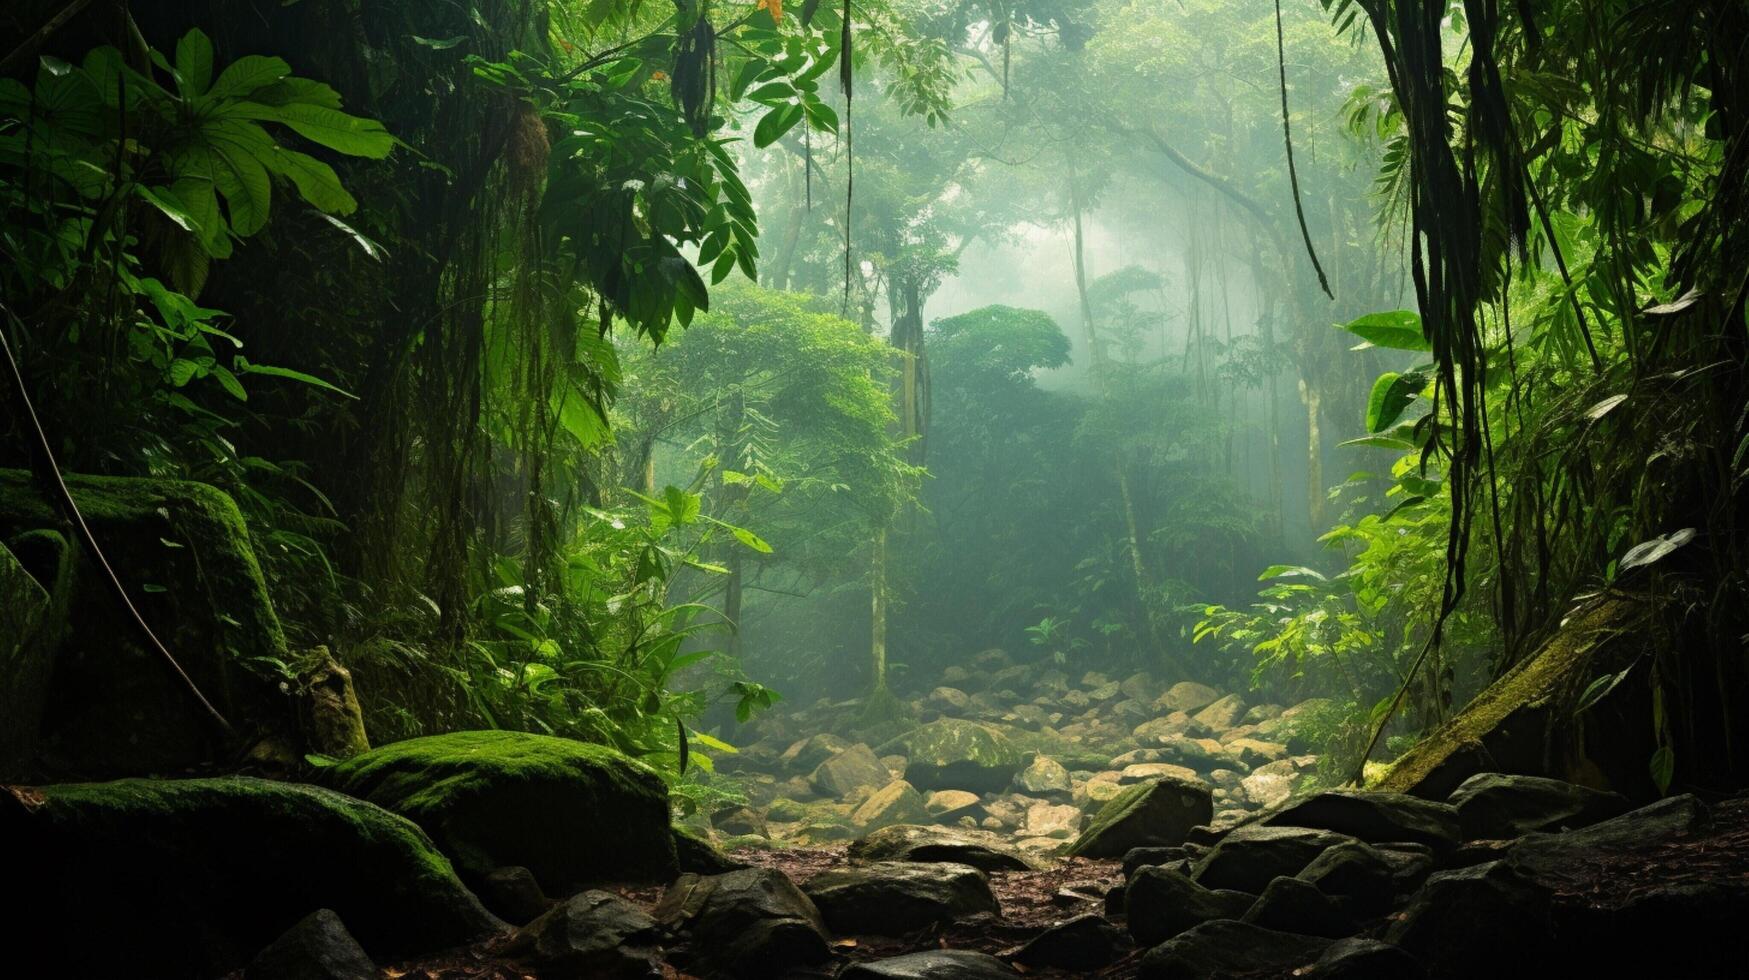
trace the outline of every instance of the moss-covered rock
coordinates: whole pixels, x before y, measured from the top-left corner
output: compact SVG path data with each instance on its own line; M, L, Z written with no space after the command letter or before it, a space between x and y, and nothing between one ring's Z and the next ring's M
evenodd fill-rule
M216 976L238 967L287 928L317 909L333 909L365 948L379 958L416 955L477 940L504 927L456 877L450 864L415 824L370 804L315 787L237 777L220 779L146 780L14 788L0 795L0 862L12 882L28 882L29 900L15 905L6 923L31 940L13 956L35 949L52 956L56 973L66 976Z
M290 704L277 686L288 652L241 514L232 498L208 485L180 481L71 476L66 481L88 525L141 612L202 692L240 730L295 731ZM55 668L42 717L39 770L124 775L177 770L229 753L211 722L157 652L151 651L95 566L77 547L45 560L38 580L67 575L67 629L54 652ZM57 507L20 470L0 470L0 540L44 539L34 532L65 527Z
M423 827L466 874L483 873L495 867L513 865L527 867L550 893L563 894L575 886L604 881L669 880L677 871L666 789L656 772L609 748L556 737L505 731L476 731L426 737L388 744L328 769L327 780L333 787L408 817Z
M998 792L1005 789L1023 762L1023 756L1006 735L992 727L961 720L944 719L920 726L882 745L878 751L880 755L897 754L907 757L906 780L920 790L961 789L978 792Z
M1629 726L1591 725L1589 729L1571 724L1572 711L1562 709L1562 702L1577 698L1582 688L1605 670L1596 663L1606 644L1637 611L1633 602L1613 599L1591 605L1571 615L1564 626L1537 651L1496 680L1450 720L1425 736L1369 784L1374 788L1442 801L1473 774L1488 772L1553 777L1581 784L1617 782L1602 776L1591 756L1640 760L1651 754L1630 743L1625 749L1613 741L1607 754L1587 752L1587 739L1621 739ZM1634 778L1619 781L1635 789L1645 784L1644 766L1636 760Z
M1120 857L1132 848L1144 846L1175 846L1183 843L1192 827L1208 824L1212 818L1212 795L1207 785L1197 781L1166 777L1128 787L1101 807L1066 853L1073 856L1096 857Z
M0 544L0 674L7 682L0 685L0 772L12 771L34 752L53 656L52 647L44 641L51 612L50 595L7 548Z

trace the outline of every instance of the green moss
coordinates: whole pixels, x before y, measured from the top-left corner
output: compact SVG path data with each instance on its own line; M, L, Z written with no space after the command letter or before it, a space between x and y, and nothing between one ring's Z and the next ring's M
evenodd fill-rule
M998 791L1004 788L1022 763L1023 756L1006 735L992 727L961 720L944 719L921 726L882 745L878 751L879 755L900 754L908 760L906 779L920 790L954 788L978 791Z
M466 873L481 873L506 864L527 867L550 893L559 894L567 887L608 880L664 880L676 870L665 785L653 770L608 748L555 737L504 731L457 732L393 743L355 757L328 770L325 779L336 788L419 822Z
M1519 757L1540 761L1544 756L1548 721L1547 702L1566 691L1576 689L1576 679L1590 679L1589 663L1603 641L1619 632L1636 606L1627 600L1609 600L1579 611L1533 655L1523 660L1480 693L1455 716L1419 741L1367 785L1384 790L1441 798L1484 765L1507 772L1525 769L1509 760Z
M1182 843L1191 827L1208 823L1212 818L1212 803L1208 789L1166 778L1139 783L1127 787L1100 808L1065 853L1072 856L1101 857L1120 857L1133 847L1154 845L1173 846Z
M140 611L204 694L238 727L287 732L295 727L277 684L288 657L284 633L273 608L241 514L229 496L203 483L70 475L68 485L93 534ZM171 769L209 760L219 749L209 720L155 651L151 651L93 563L74 546L69 560L42 562L66 569L68 630L57 647L54 684L63 708L46 720L44 751L76 769L122 773ZM44 529L66 530L60 513L21 470L0 470L0 537L18 542L39 537Z
M53 654L43 639L52 610L50 596L7 548L0 546L0 677L6 677L6 684L0 684L0 774L15 769L34 750Z
M238 966L292 923L318 908L333 908L364 946L379 957L420 954L478 939L502 927L456 877L450 864L417 826L378 807L315 787L235 777L173 781L134 779L114 782L49 786L4 799L0 812L0 837L10 850L7 872L34 883L23 932L54 952L65 975L172 976L222 974Z

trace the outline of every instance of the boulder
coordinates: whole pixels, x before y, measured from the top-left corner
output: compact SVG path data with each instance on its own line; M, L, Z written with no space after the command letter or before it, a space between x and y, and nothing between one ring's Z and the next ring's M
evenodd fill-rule
M1197 773L1188 767L1166 763L1138 763L1127 766L1120 772L1118 781L1120 785L1130 785L1138 783L1151 782L1165 778L1191 783L1199 782Z
M590 889L554 907L518 931L502 951L504 955L536 968L540 976L581 980L631 980L660 977L661 930L647 913L613 893Z
M1569 862L1588 851L1642 847L1648 843L1689 836L1704 828L1709 818L1708 808L1691 794L1675 796L1582 829L1558 834L1532 834L1521 839L1510 848L1509 854L1514 868L1557 877Z
M328 909L320 909L302 919L257 954L249 963L245 973L246 980L376 980L378 973L376 965L347 930L336 913Z
M1087 913L1054 925L1034 937L1013 954L1013 961L1029 968L1050 968L1087 973L1099 970L1121 958L1126 951L1127 944L1122 930L1097 914Z
M528 869L514 866L495 869L473 881L474 891L488 909L507 922L519 924L529 922L545 913L553 904Z
M1021 764L1021 755L1008 738L994 728L968 721L945 719L920 726L882 746L880 752L903 754L908 760L906 779L913 785L924 790L943 789L960 789L978 792L998 792L1006 788Z
M1336 832L1369 842L1409 841L1439 848L1455 847L1462 835L1455 807L1403 794L1371 791L1330 790L1301 800L1270 816L1267 822L1275 826L1302 827Z
M977 794L959 790L941 790L929 793L925 800L925 808L936 819L945 823L955 822L961 817L968 816L979 820L986 814L980 798Z
M364 946L380 959L417 955L472 942L505 928L456 877L449 863L415 824L370 804L319 788L241 777L13 787L0 792L0 864L15 881L31 881L30 899L9 912L8 927L54 955L57 971L66 976L218 976L233 970L317 908L333 910Z
M1231 740L1225 743L1227 750L1236 755L1237 759L1246 767L1255 768L1284 759L1287 754L1287 747L1281 743L1264 741L1250 737Z
M1216 731L1223 731L1231 728L1238 724L1246 709L1243 699L1236 695L1229 694L1219 699L1193 714L1194 721Z
M703 874L719 874L746 867L745 863L731 858L718 849L715 844L692 831L676 825L673 829L673 839L679 871Z
M1433 800L1445 799L1470 777L1485 771L1567 778L1577 773L1586 757L1583 727L1565 724L1572 714L1562 703L1561 692L1576 691L1601 671L1593 662L1608 640L1622 632L1621 624L1634 618L1640 609L1634 600L1611 598L1594 602L1569 615L1559 631L1486 688L1452 718L1416 742L1372 784L1377 789L1407 793ZM1634 758L1632 778L1645 781L1643 754L1618 750L1615 758ZM1559 760L1560 771L1550 771L1551 760Z
M1134 876L1137 871L1144 867L1157 866L1176 868L1186 860L1188 851L1184 845L1170 847L1150 846L1132 848L1123 856L1121 869L1126 880Z
M417 738L380 747L326 770L326 780L335 788L418 822L464 872L482 874L498 866L526 866L548 891L561 894L577 885L613 880L669 880L677 871L665 784L654 771L612 749L556 737L508 731L476 731Z
M1356 934L1358 928L1352 917L1314 884L1298 878L1280 877L1273 879L1243 916L1241 921L1275 930L1334 939Z
M941 925L982 912L997 912L997 903L984 872L970 866L949 863L881 862L824 871L804 884L803 890L820 910L830 929L846 934L901 935L933 925Z
M1074 806L1040 802L1029 805L1019 836L1026 837L1045 837L1061 840L1068 840L1076 836L1082 822L1082 811Z
M812 787L823 795L840 799L848 797L858 789L877 790L892 781L893 774L867 744L857 743L833 755L815 768L809 777Z
M854 810L850 818L852 825L865 831L898 824L916 824L930 819L923 798L911 784L904 780L894 780L874 793Z
M1293 827L1264 826L1253 824L1234 829L1194 863L1193 878L1206 887L1235 889L1258 894L1276 877L1297 875L1326 849L1354 839L1344 835L1322 830Z
M298 690L302 696L306 750L310 752L340 760L349 759L370 749L360 704L357 698L350 671L335 660L326 647L319 646L310 652L307 663L299 673Z
M940 949L913 953L884 959L854 964L838 975L838 980L1016 980L1022 975L1000 959L985 953L967 950Z
M1040 755L1015 776L1013 784L1016 789L1034 796L1068 796L1072 790L1072 784L1069 772L1057 761L1047 756Z
M1542 963L1549 943L1551 901L1547 891L1518 875L1500 861L1434 874L1394 919L1386 938L1436 969L1439 976L1481 976L1499 972L1502 951L1511 951L1516 965L1527 967Z
M1165 778L1129 787L1101 807L1067 852L1071 855L1090 857L1120 857L1132 848L1151 845L1170 846L1183 843L1192 827L1210 822L1213 813L1212 798L1208 787L1198 782Z
M1365 938L1345 938L1331 943L1314 964L1302 976L1316 980L1419 980L1426 974L1419 962L1400 947Z
M1149 951L1141 960L1138 976L1144 980L1205 980L1209 978L1304 975L1296 972L1307 968L1329 949L1330 940L1281 932L1237 921L1221 919L1204 923L1180 934Z
M847 858L858 863L891 861L954 863L968 865L986 871L1015 871L1036 870L1035 863L1018 852L1006 836L982 830L954 829L932 826L899 825L883 828L853 842L848 849Z
M851 743L841 737L827 733L819 733L791 744L779 758L779 763L791 772L810 772L827 759L850 747Z
M687 948L678 955L692 972L760 980L791 969L825 962L831 956L825 924L815 904L780 871L766 868L749 868L714 876L684 875L670 885L652 912L655 921L683 938Z
M0 773L26 772L37 744L65 609L57 610L48 591L5 545L0 545L0 675L8 679L0 687ZM65 540L53 532L41 532L54 536L62 552L66 551ZM64 567L66 563L56 561L55 568Z
M1240 785L1245 798L1250 802L1264 808L1278 807L1290 798L1298 778L1296 770L1291 762L1284 760L1264 765L1243 778Z
M769 830L765 814L754 808L746 806L736 806L710 814L712 828L723 834L733 836L770 837Z
M114 598L107 579L66 529L59 507L23 470L0 470L0 538L53 601L53 611L34 632L28 660L4 647L25 633L0 632L0 651L27 668L20 676L9 672L0 699L0 725L30 726L38 758L53 761L52 771L104 777L181 771L230 758L235 749ZM154 591L130 590L133 602L188 676L237 731L259 731L294 745L299 724L274 665L292 661L244 520L233 498L209 485L184 481L67 475L66 484L111 565L131 584L151 583ZM30 592L13 573L0 591ZM7 715L11 702L23 708L16 722Z
M1166 713L1176 712L1194 713L1218 700L1221 694L1213 688L1196 682L1185 681L1175 684L1153 702L1155 707Z
M1432 859L1411 855L1392 854L1358 841L1350 841L1333 846L1323 851L1298 873L1298 878L1315 886L1325 895L1345 900L1358 912L1365 914L1380 913L1389 909L1397 896L1418 886L1431 868Z
M1514 838L1528 833L1585 827L1622 814L1630 808L1627 800L1619 794L1599 791L1555 779L1496 773L1479 773L1463 782L1446 801L1456 809L1465 839L1495 839Z
M1130 932L1143 946L1154 946L1205 922L1220 919L1237 919L1253 904L1253 896L1242 892L1205 888L1175 869L1157 866L1139 868L1124 890L1124 907Z
M946 714L957 714L965 711L969 703L969 696L963 691L952 687L942 686L934 689L925 701L925 706Z

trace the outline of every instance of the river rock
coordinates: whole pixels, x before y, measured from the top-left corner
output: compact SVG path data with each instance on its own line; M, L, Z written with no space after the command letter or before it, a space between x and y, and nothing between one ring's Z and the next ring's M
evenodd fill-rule
M1293 827L1247 825L1231 831L1194 863L1193 878L1206 887L1235 889L1258 894L1276 877L1296 875L1326 849L1354 839L1344 835L1322 830Z
M1255 770L1241 780L1241 790L1248 801L1261 807L1268 808L1276 807L1285 802L1291 797L1298 775L1292 762L1284 760L1269 763Z
M819 733L793 743L784 751L779 760L784 767L794 772L810 772L827 759L850 747L851 743L841 737L827 733Z
M811 785L822 795L840 799L848 797L858 789L876 790L887 785L894 778L888 768L867 744L857 743L837 753L821 763L814 769L809 778Z
M1208 705L1193 715L1194 721L1216 731L1225 731L1237 725L1247 707L1239 695L1229 694Z
M592 889L576 895L554 907L518 931L504 949L505 955L537 968L542 977L570 977L579 980L638 980L662 976L659 966L661 933L655 921L645 912L615 894Z
M1456 808L1465 837L1469 839L1514 838L1528 833L1585 827L1627 812L1631 806L1620 794L1604 792L1549 778L1495 773L1481 773L1469 778L1452 793L1447 802Z
M1243 916L1241 921L1275 930L1334 939L1352 935L1359 930L1351 916L1314 884L1297 878L1280 877L1273 879Z
M657 923L685 938L685 963L694 972L762 980L793 968L825 962L830 956L827 929L816 905L779 870L763 868L749 868L715 876L683 875L668 888L652 913Z
M313 909L332 909L373 956L393 959L466 944L506 928L457 878L450 864L416 825L371 804L319 788L241 777L16 787L0 792L0 863L14 880L31 882L29 899L8 912L7 929L54 953L57 972L65 976L219 976L237 968Z
M1130 786L1101 808L1066 853L1087 857L1120 857L1131 848L1150 845L1169 846L1183 843L1191 827L1210 822L1213 812L1212 797L1208 787L1200 782L1165 778Z
M1384 851L1359 841L1350 841L1335 845L1323 851L1299 872L1297 877L1315 886L1324 894L1350 902L1357 910L1366 913L1375 913L1387 910L1397 895L1417 887L1432 867L1432 858Z
M301 920L263 949L250 962L246 971L247 980L376 980L379 974L376 966L332 910L320 909Z
M886 861L937 862L966 864L984 871L1008 871L1037 870L1037 864L1017 851L1008 837L984 830L954 829L932 826L899 825L880 829L852 843L846 854L851 861L860 863Z
M474 891L490 911L512 924L527 923L545 913L553 904L529 869L512 866L494 869L486 874L478 877L472 882Z
M1047 802L1036 802L1027 808L1025 820L1019 833L1021 837L1045 837L1061 840L1068 840L1076 836L1082 822L1082 811L1075 806L1054 804Z
M1280 932L1232 920L1220 919L1201 924L1180 934L1149 951L1142 959L1138 976L1147 980L1205 980L1218 977L1281 976L1313 964L1329 947L1329 940Z
M1220 693L1213 688L1196 682L1184 681L1175 684L1155 700L1155 707L1166 713L1177 712L1194 713L1220 699Z
M1161 866L1143 866L1132 876L1124 892L1124 906L1130 933L1144 946L1154 946L1202 923L1217 919L1237 919L1253 904L1253 896L1242 892L1210 889L1200 885L1177 870Z
M1293 826L1332 831L1370 842L1409 841L1447 849L1458 843L1462 835L1455 807L1399 793L1346 790L1329 790L1299 801L1269 817L1267 822L1276 826Z
M943 949L918 952L885 959L854 964L840 974L838 980L1015 980L1021 975L1006 963L988 954L976 951Z
M1014 778L1014 787L1020 791L1037 796L1068 796L1072 790L1072 784L1069 772L1062 764L1047 756L1039 755Z
M984 872L970 866L948 863L880 862L821 872L802 887L820 910L828 926L840 934L900 935L933 925L941 925L980 912L997 912L997 903Z
M1122 931L1098 914L1087 913L1054 925L1027 942L1011 957L1014 961L1030 968L1050 968L1087 973L1099 970L1120 958L1128 946Z
M955 822L961 817L969 816L976 820L982 818L986 812L977 794L959 790L941 790L929 793L925 800L925 809L940 822L947 823Z
M501 866L526 866L549 892L561 894L573 886L603 880L667 881L677 872L666 787L654 770L609 748L556 737L508 731L470 731L413 739L383 746L331 767L324 777L332 787L418 822L465 872L482 874Z
M876 791L851 814L850 821L855 827L867 830L898 824L918 823L930 819L922 797L910 783L904 780L893 780L881 789Z
M1137 763L1125 767L1120 773L1118 782L1122 785L1151 782L1164 778L1193 783L1198 781L1198 774L1188 767L1167 763Z
M1005 735L991 727L967 721L944 719L920 726L882 746L881 753L898 753L907 756L906 780L920 789L960 789L977 792L998 792L1006 788L1021 764L1021 755Z

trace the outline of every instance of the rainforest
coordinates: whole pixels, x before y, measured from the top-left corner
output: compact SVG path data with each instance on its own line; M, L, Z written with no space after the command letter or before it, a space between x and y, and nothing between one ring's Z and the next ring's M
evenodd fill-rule
M1732 0L16 0L0 8L0 882L0 959L8 976L357 980L1218 978L1749 977L1749 4Z

